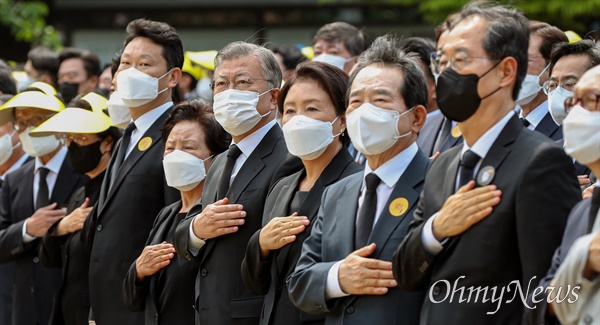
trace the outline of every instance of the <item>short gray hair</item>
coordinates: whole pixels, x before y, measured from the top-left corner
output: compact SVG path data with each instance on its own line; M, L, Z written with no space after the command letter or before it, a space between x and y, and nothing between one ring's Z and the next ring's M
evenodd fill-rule
M282 73L279 65L272 51L262 46L242 41L237 41L228 44L219 51L215 59L215 71L217 70L219 65L225 60L232 60L251 56L256 58L260 63L263 76L270 86L274 88L280 88L282 79Z
M348 90L346 96L346 100L348 103L350 89L358 73L367 66L375 65L379 64L388 67L392 67L400 69L403 74L403 81L399 88L399 92L403 99L408 109L416 106L421 105L427 108L428 96L427 84L422 70L417 62L419 60L417 55L413 53L407 54L400 49L400 40L392 34L387 34L377 38L367 50L360 55L357 66L350 77Z

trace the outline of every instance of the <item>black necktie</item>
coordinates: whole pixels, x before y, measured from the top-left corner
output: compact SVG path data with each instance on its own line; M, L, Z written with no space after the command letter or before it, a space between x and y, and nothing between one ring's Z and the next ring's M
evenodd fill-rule
M36 201L35 206L35 211L50 204L49 194L49 190L46 177L47 177L49 170L43 166L38 169L39 177L39 183Z
M219 200L224 198L227 194L230 185L233 169L238 157L242 154L241 150L234 144L232 144L229 149L227 153L227 158L219 183L217 190L217 197Z
M532 124L525 118L523 118L521 119L524 126L524 127L528 128L527 127Z
M463 155L459 167L459 181L457 189L463 186L473 179L474 168L477 164L481 158L477 154L470 150L467 150Z
M112 168L110 172L110 181L111 187L115 180L118 173L119 169L122 164L130 142L132 133L136 128L135 122L131 122L126 128L122 138L121 143L118 149L116 158Z
M366 188L364 198L358 214L358 221L356 226L355 239L355 249L358 249L367 245L368 240L372 230L376 214L377 204L377 194L376 190L381 181L379 177L374 173L370 173L365 178L365 182Z
M432 155L439 151L440 151L440 153L443 151L442 146L450 134L451 132L452 126L452 122L449 118L444 118L443 124L434 144Z
M593 191L593 197L592 195L590 210L588 220L587 230L586 234L591 232L597 216L598 212L600 208L600 186L596 186Z

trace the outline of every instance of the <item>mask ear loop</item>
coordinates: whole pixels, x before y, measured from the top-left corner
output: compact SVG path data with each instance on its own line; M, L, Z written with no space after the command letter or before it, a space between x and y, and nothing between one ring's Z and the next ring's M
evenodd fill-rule
M549 67L550 64L546 65L545 67L538 76L538 78L542 76L541 75L545 73L545 72Z
M156 79L158 80L162 79L164 77L174 69L171 69L168 71L160 77ZM169 89L168 85L166 88L158 92L157 95L162 93Z
M415 108L413 107L408 110L398 115L398 116L396 119L396 125L397 125L400 118L405 115L412 111ZM396 136L393 138L398 139L403 138L412 134L412 131L410 131L406 133L401 135Z
M333 128L333 125L337 120L340 116L338 115L331 123L330 121L330 124ZM337 134L333 135L334 138L339 136L343 134L345 132L340 132Z
M259 98L263 95L273 90L275 88L271 88L264 92L259 94L258 96ZM262 115L260 115L261 117L261 119L270 114L272 112L270 111ZM275 110L277 115L277 108Z

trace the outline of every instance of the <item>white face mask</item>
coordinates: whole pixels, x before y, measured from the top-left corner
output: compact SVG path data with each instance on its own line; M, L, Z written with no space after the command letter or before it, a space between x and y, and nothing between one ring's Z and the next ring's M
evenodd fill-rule
M54 135L50 135L42 137L32 137L28 134L36 127L30 126L22 132L19 136L24 151L29 155L33 157L38 157L43 156L57 149L61 143Z
M540 76L545 72L549 65L547 65L542 71L539 75L533 75L527 74L522 84L518 95L518 99L516 100L516 104L520 105L520 106L528 104L535 98L542 88L540 84Z
M351 59L346 59L340 56L323 53L313 58L312 61L321 62L323 62L329 64L338 68L342 70L344 70L345 63Z
M575 105L563 122L563 128L565 152L577 160L580 164L588 165L600 160L600 111L588 111L579 105Z
M179 150L175 150L163 157L163 166L167 184L169 186L184 192L194 189L206 176L206 171L204 162L212 157L211 156L203 160L189 153Z
M365 155L376 155L381 153L393 146L399 138L405 137L411 135L412 131L406 133L401 135L397 127L400 117L410 112L413 108L406 111L401 114L397 111L379 108L369 103L364 103L358 108L347 115L348 133L355 148Z
M20 92L28 88L32 83L36 82L36 79L28 76L24 79L19 81L18 82L17 88L19 92Z
M563 121L567 115L565 111L564 103L567 98L573 96L573 92L565 89L561 87L559 87L548 95L548 106L550 114L554 121L558 125L562 125Z
M167 71L165 74L158 78L153 77L136 69L132 67L117 73L117 88L122 101L129 107L138 107L147 103L155 99L161 93L167 90L168 88L158 91L158 81L168 74L171 70Z
M270 89L260 94L252 91L245 91L233 89L229 89L214 95L213 111L216 119L227 132L234 136L238 136L247 132L260 122L261 119L271 113L270 111L261 116L256 107L260 97L273 89Z
M12 131L14 132L10 134L4 134L4 135L0 137L0 165L2 165L7 162L12 154L13 150L13 149L18 147L21 143L17 143L14 147L12 144L12 137L16 131Z
M111 94L109 99L107 103L108 111L112 124L120 128L125 129L132 119L130 113L129 108L123 101L119 95L120 94L116 91Z
M333 135L333 124L339 118L337 117L331 122L326 122L310 118L304 115L296 115L283 125L283 131L287 147L290 153L304 160L313 160L317 158L326 150L328 146L340 133Z

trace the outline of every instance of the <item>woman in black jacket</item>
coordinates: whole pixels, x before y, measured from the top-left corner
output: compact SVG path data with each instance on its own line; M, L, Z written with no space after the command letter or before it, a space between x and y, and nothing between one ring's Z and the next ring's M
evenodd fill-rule
M68 147L67 157L76 172L87 175L89 179L82 188L78 189L71 197L67 209L67 216L54 223L43 237L39 255L43 264L48 267L62 268L63 281L54 298L50 324L87 324L90 306L89 289L89 255L81 241L81 229L86 218L99 198L100 190L114 145L120 136L120 131L111 125L110 118L103 112L107 107L107 99L95 93L90 93L82 97L78 96L70 103L70 107L54 116L31 132L32 136L50 133L65 133L65 143Z
M289 301L286 279L293 271L300 255L303 241L310 235L311 223L317 214L322 194L326 187L347 176L362 171L361 167L354 162L346 147L348 139L345 133L345 99L348 77L342 70L321 62L309 62L299 65L291 79L286 82L278 99L278 108L282 116L283 131L289 151L301 159L304 167L301 171L284 178L274 185L267 198L263 218L263 228L256 232L248 243L245 259L242 263L242 276L245 283L256 294L266 295L261 316L261 324L320 324L324 322L324 315L312 315L302 312Z
M156 218L145 247L141 254L132 264L123 283L123 298L128 307L134 311L145 311L146 324L194 324L195 314L193 307L195 296L195 279L198 272L198 265L189 262L177 255L171 243L177 226L193 205L201 199L205 176L213 158L227 149L232 139L217 122L213 116L211 106L202 100L194 99L179 103L173 110L163 126L162 135L165 146L163 162L167 184L180 190L182 199L164 208Z

